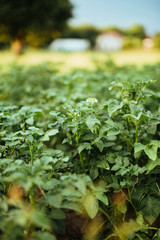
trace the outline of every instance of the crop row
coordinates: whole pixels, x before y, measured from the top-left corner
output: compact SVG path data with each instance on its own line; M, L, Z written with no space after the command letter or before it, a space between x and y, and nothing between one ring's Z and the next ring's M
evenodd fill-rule
M0 239L5 240L29 240L82 239L91 240L98 239L102 240L113 239L127 240L150 239L158 240L160 236L160 155L160 110L159 106L160 90L160 69L158 64L137 68L133 66L118 67L113 62L97 65L96 72L90 72L85 69L62 75L50 64L45 64L35 67L29 67L12 66L6 72L2 71L0 75L1 82L0 91L0 190Z

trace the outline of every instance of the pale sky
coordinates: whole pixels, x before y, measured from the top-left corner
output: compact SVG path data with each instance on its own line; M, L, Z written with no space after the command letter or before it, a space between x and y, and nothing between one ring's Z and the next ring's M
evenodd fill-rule
M154 34L160 30L160 0L70 0L73 4L75 6L74 11L74 18L70 22L71 25L90 24L100 27L104 27L112 25L115 25L119 27L126 28L131 26L136 23L141 24L144 26L148 34Z

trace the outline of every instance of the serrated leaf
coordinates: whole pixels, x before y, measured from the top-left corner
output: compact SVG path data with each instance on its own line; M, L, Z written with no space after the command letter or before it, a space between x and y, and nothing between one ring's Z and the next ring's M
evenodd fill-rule
M102 124L100 122L95 116L91 115L92 116L87 117L86 124L93 134L94 131L94 128L95 124Z
M97 215L99 207L98 201L96 197L90 192L91 193L86 194L83 200L83 204L85 208L85 209L87 212L90 218L93 218Z

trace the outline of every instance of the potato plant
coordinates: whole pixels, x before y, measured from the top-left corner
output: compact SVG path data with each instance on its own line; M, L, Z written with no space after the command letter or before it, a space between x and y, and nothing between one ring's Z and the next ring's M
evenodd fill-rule
M0 240L44 240L77 239L92 240L96 239L103 240L111 239L119 240L160 239L160 233L160 110L159 106L160 90L159 86L160 76L159 64L137 68L133 66L118 67L112 61L97 66L97 70L93 72L81 70L62 75L49 63L33 67L11 66L9 70L0 72L1 83L0 90L0 215ZM75 231L74 224L78 226Z

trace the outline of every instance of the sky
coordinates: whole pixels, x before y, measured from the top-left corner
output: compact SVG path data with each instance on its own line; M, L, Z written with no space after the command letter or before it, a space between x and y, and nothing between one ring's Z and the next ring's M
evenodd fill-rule
M75 7L73 13L75 17L68 22L72 25L91 24L100 27L112 26L114 25L123 28L128 28L134 24L142 24L145 28L148 34L154 34L159 31L160 33L160 0L70 0Z

